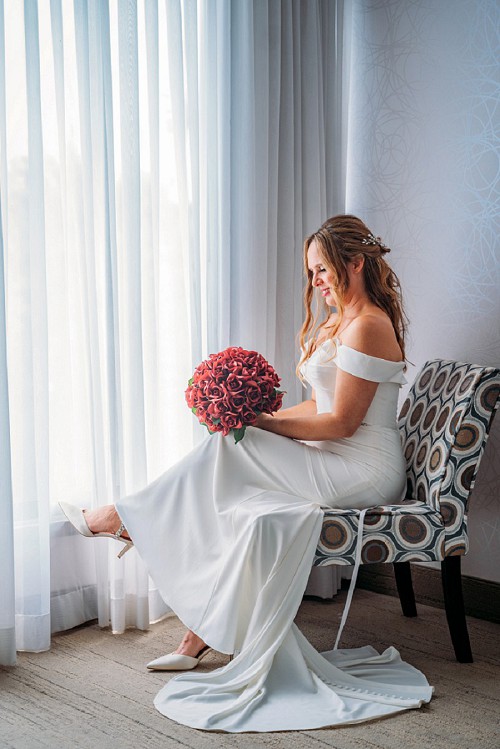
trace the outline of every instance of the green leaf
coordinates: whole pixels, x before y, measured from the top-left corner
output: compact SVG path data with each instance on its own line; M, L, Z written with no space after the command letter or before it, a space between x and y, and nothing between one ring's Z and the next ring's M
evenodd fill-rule
M234 436L235 441L235 445L236 444L243 439L246 429L246 425L244 425L244 426L238 429L233 429L232 432Z
M197 413L197 409L194 407L191 408L192 413L196 414Z
M193 383L194 379L192 376L188 381L188 386L191 386Z

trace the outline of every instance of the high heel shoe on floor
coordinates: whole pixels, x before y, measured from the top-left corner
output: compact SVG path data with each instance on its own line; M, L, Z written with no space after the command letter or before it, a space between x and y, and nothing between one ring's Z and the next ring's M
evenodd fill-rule
M160 657L148 663L146 667L150 670L167 671L176 671L191 670L197 667L202 659L213 649L206 645L195 657L177 653L171 653Z
M98 538L100 537L113 538L122 542L124 546L118 555L120 559L129 549L133 547L133 541L126 539L122 536L126 529L122 522L116 533L109 533L105 532L93 533L88 526L83 511L73 505L66 502L59 502L58 504L68 520L78 533L86 537Z

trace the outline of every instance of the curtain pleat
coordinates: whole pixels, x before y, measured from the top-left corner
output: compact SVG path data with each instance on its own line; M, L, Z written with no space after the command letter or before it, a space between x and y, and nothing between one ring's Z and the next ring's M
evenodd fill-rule
M103 174L99 157L102 153L99 134L103 132L102 121L97 114L100 87L95 56L100 46L96 41L97 25L91 22L92 5L75 0L74 7L75 44L78 79L79 128L81 156L81 193L80 205L75 207L80 216L76 233L81 259L78 267L81 283L83 318L83 337L85 344L86 380L88 399L90 474L90 492L86 504L92 506L101 503L108 490L105 461L106 451L106 424L104 396L103 368L100 363L104 343L102 328L98 319L98 274L96 244L100 239L99 225L103 195L99 177ZM97 596L97 609L99 624L106 627L112 617L112 601L117 597L115 585L108 594L111 583L106 563L106 550L96 546L96 566L98 579Z
M14 665L16 661L15 596L15 573L12 494L11 461L9 395L8 386L4 268L4 249L1 211L0 213L0 567L2 571L2 584L0 588L0 664L5 665ZM3 19L3 7L0 7L0 15ZM3 56L0 51L0 64L2 64ZM2 33L0 39L4 40Z
M0 205L4 222L2 226L4 241L7 241L8 233L6 222L8 217L7 205L8 199L7 155L6 99L6 65L5 42L5 20L4 1L0 0L0 183L2 187L0 198Z
M190 315L190 348L193 361L201 360L202 350L201 297L201 254L198 218L199 214L198 191L194 189L190 179L191 171L198 175L198 139L196 110L197 96L197 70L198 66L196 20L196 2L186 2L181 4L179 0L166 0L167 44L169 79L172 101L173 132L175 145L176 167L181 215L182 245L188 250L181 253L184 260L185 277L187 281L186 293ZM190 54L192 58L191 64L186 66L186 58Z
M140 172L138 55L137 9L135 0L128 0L118 3L118 36L119 58L121 155L121 185L123 233L119 257L120 272L123 280L121 341L124 354L124 369L123 373L124 401L128 406L124 413L124 426L125 444L124 457L129 491L135 491L145 484L147 476L145 442L144 386L143 363L144 359L143 342L141 242L141 195Z
M16 309L20 339L9 341L10 351L15 348L15 359L24 376L14 382L9 378L15 406L11 409L13 446L16 450L22 449L22 456L13 474L13 492L17 500L14 504L15 547L22 550L24 565L16 565L16 636L18 649L41 650L48 648L50 643L50 587L47 572L49 564L48 409L49 394L48 381L47 285L46 281L45 248L44 176L40 81L40 54L38 36L38 9L36 0L24 0L25 59L27 122L27 189L25 197L25 236L17 261L24 269L23 297Z
M145 338L144 358L145 356L144 387L146 438L146 455L154 454L153 462L157 464L161 461L160 446L158 440L151 437L151 432L158 433L158 411L155 394L159 392L160 385L159 350L159 292L160 244L160 142L159 131L160 127L159 94L160 87L159 68L158 3L154 0L147 0L144 4L144 54L139 50L139 59L146 59L147 86L143 92L147 100L147 121L141 120L140 127L147 130L149 138L149 147L143 154L143 159L146 163L141 179L143 183L143 214L146 220L142 222L141 241L142 263L144 329L152 333Z
M229 149L231 124L229 118L231 90L231 71L227 61L226 50L230 49L231 27L231 4L218 3L216 10L216 47L213 51L212 61L215 65L217 86L216 107L216 122L214 148L218 158L212 162L216 171L215 184L215 193L220 198L214 203L212 198L211 213L216 215L217 228L210 254L217 256L217 263L213 262L213 270L211 278L211 311L208 319L217 321L209 326L208 341L210 351L216 350L217 345L224 346L230 341L231 302L227 287L227 281L231 276L231 258L232 254L230 242L231 200L231 186L230 175L231 153ZM214 37L210 36L208 42L213 44Z
M6 213L4 194L6 186L6 159L5 146L6 142L5 101L5 48L4 7L3 0L0 0L0 142L1 146L0 163L0 172L2 176L2 189L0 193L0 368L0 567L3 571L2 586L0 586L0 663L6 665L14 665L16 661L15 602L15 574L11 458L9 391L8 383L6 321L4 235L3 226L3 217Z
M112 86L110 24L108 6L104 5L100 14L99 45L101 52L102 99L99 103L102 126L103 184L103 215L104 295L106 386L109 439L109 498L114 502L120 496L125 485L124 470L124 461L121 370L118 290L119 286L118 275L114 143L114 124L112 104L113 91ZM97 608L99 624L105 627L110 621L114 631L123 631L125 626L123 610L118 610L117 601L123 600L123 583L119 592L115 584L111 589L110 574L103 548L97 566ZM121 578L120 572L115 568L115 573Z

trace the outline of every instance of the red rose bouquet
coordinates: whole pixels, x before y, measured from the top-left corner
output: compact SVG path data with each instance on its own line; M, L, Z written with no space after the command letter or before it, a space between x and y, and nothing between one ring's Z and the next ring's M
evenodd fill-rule
M185 392L186 402L201 423L206 426L211 434L221 432L225 437L232 431L236 443L242 439L247 426L253 424L260 413L273 413L282 407L283 391L277 390L281 380L273 368L262 355L254 351L248 351L238 347L230 347L221 352L214 354L197 366Z

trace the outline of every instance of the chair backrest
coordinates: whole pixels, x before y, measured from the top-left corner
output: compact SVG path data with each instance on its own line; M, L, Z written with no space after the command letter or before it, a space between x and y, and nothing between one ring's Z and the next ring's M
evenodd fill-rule
M500 370L490 367L484 367L446 360L427 361L419 373L401 409L399 422L403 438L408 480L408 498L420 500L441 512L446 529L445 555L466 553L468 546L466 524L467 502L472 489L494 415L499 402L500 386Z

